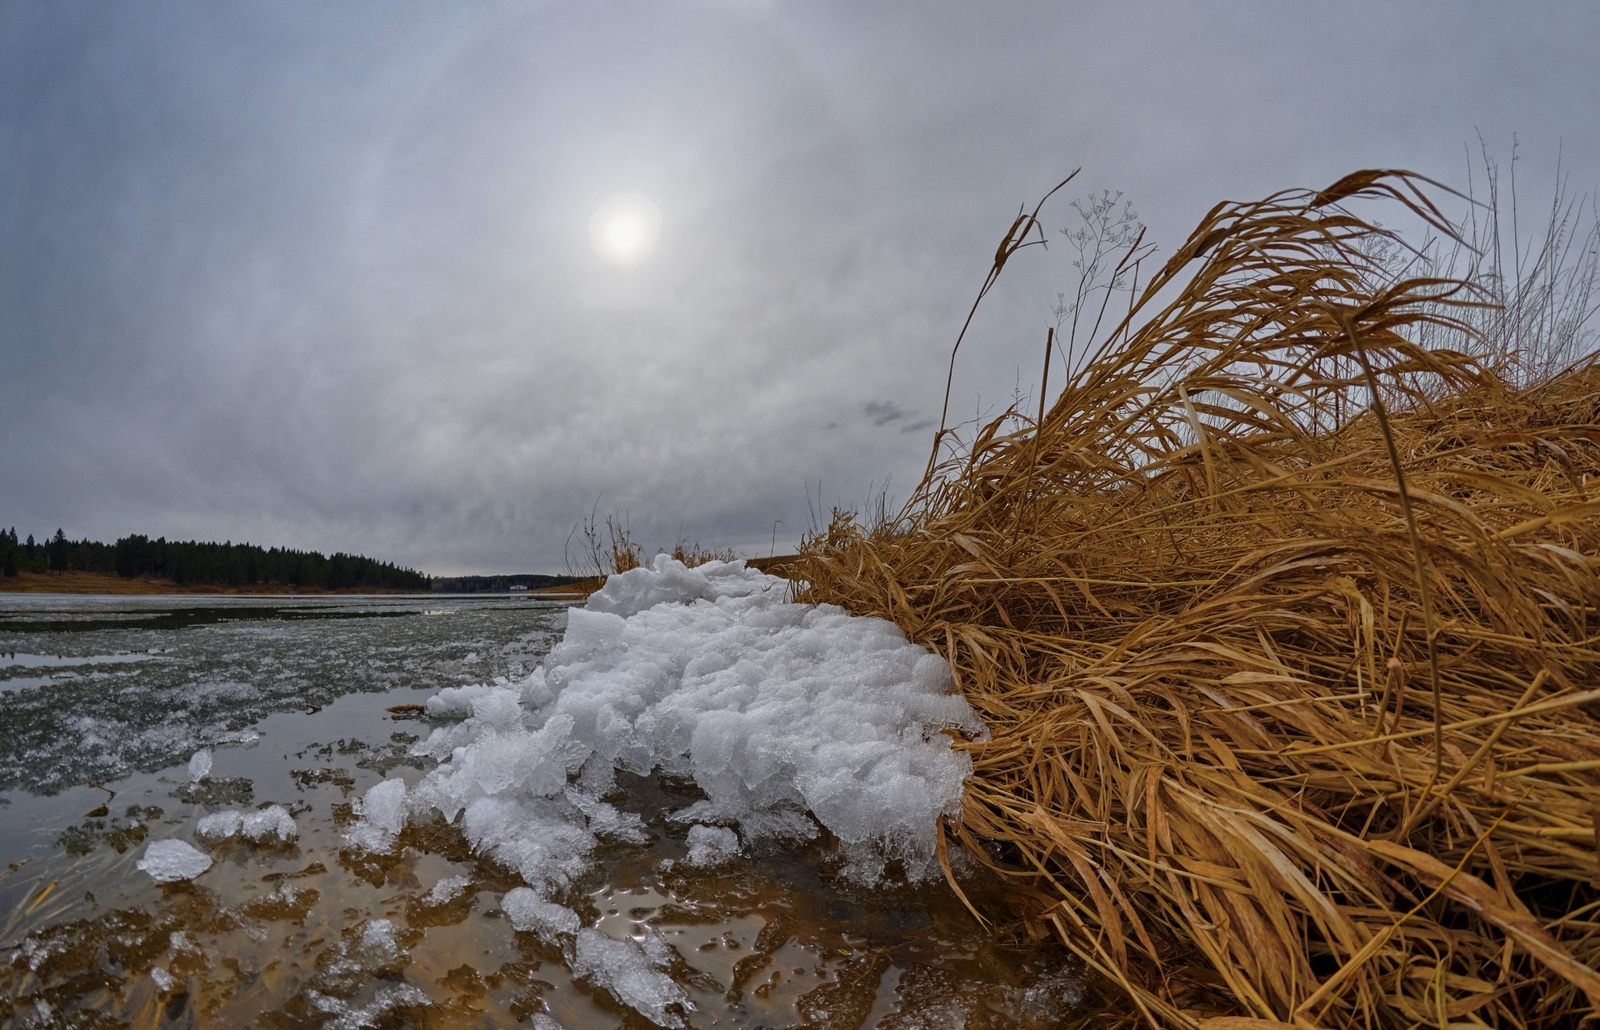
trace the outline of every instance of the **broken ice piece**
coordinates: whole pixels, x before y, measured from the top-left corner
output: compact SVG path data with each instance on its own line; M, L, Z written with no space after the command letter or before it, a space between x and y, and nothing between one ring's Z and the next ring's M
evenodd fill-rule
M685 1025L684 1019L667 1008L675 1005L690 1011L695 1008L683 988L661 969L671 958L671 948L658 933L652 933L643 946L633 939L615 940L598 929L584 928L578 932L572 970L575 977L592 981L610 992L621 1002L631 1007L660 1026L680 1028Z
M690 828L687 839L688 847L687 862L694 867L707 868L719 865L739 856L742 852L736 831L726 828L696 824Z
M247 812L225 810L208 815L199 820L195 832L204 840L223 840L238 834L258 843L274 838L285 843L293 840L299 830L292 816L280 805L271 805L263 809Z
M471 883L470 879L466 876L445 877L437 881L425 899L431 905L441 905L449 903L462 894Z
M393 846L396 836L406 825L406 805L407 785L401 779L386 779L369 789L355 808L361 818L346 835L346 841L357 849L377 853L385 852Z
M191 879L206 871L212 863L211 858L183 841L170 839L153 842L148 848L145 854L136 864L137 868L147 873L158 883L165 883Z
M517 931L533 933L546 943L557 944L562 936L570 936L578 931L580 924L578 916L569 909L544 899L527 887L519 887L507 892L501 901L501 908Z

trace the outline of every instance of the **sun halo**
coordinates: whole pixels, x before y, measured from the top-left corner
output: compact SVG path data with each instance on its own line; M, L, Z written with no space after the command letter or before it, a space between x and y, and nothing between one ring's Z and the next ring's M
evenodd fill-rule
M597 208L591 220L591 242L602 258L618 267L632 266L643 260L653 249L660 227L660 212L649 199L636 192L612 197Z

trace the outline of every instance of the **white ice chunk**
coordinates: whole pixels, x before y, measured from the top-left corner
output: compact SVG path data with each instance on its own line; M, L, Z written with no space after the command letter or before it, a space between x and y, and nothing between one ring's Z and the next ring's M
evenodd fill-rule
M144 856L137 861L136 867L147 873L158 883L165 883L191 879L206 871L212 863L212 858L183 841L169 839L153 842L148 848Z
M372 1003L358 1009L341 1000L315 991L307 991L308 998L317 1010L332 1017L331 1021L323 1024L324 1030L359 1030L380 1025L383 1016L396 1009L403 1008L425 1007L432 1004L426 993L413 985L403 983L381 988L375 993Z
M748 838L775 841L802 843L815 839L819 832L815 822L802 812L781 809L748 813L741 818L741 829Z
M501 901L501 906L516 931L533 933L548 943L559 944L561 939L577 933L581 924L578 916L568 908L546 900L529 888L519 887L507 892Z
M390 965L402 958L403 951L397 939L395 923L387 919L376 919L368 922L362 930L362 934L353 951L353 955L367 968L378 968Z
M732 830L720 827L701 825L693 825L688 832L688 852L686 859L691 866L706 868L722 864L741 855L741 850L737 834Z
M207 778L212 770L213 758L211 751L203 748L193 754L188 764L188 771L191 781L197 783Z
M578 932L572 970L574 977L589 979L610 992L622 1003L631 1007L660 1026L677 1028L686 1025L681 1015L667 1010L673 1004L691 1012L694 1008L683 988L661 969L671 958L670 948L658 934L652 934L645 946L631 939L615 940L595 928L584 928Z
M386 779L369 789L359 802L357 808L360 819L346 835L347 842L358 849L373 852L386 852L392 847L396 836L405 825L407 786L401 779Z
M472 882L468 876L445 877L436 882L425 899L429 904L438 905L446 904L460 896Z
M647 843L650 837L640 816L634 813L624 812L592 795L579 790L570 789L565 792L565 797L587 818L589 829L595 834L617 842L639 844Z
M599 841L585 826L581 814L564 800L495 798L477 798L466 807L460 823L472 847L492 855L515 870L532 886L546 893L568 886L588 869L588 857Z
M282 806L274 804L265 808L243 814L240 829L241 834L252 841L263 842L271 838L284 842L292 841L296 837L298 830L295 820Z
M246 812L235 810L224 810L200 818L196 828L197 835L204 840L219 841L238 835L259 843L275 838L284 842L292 841L298 833L296 822L282 806L274 804L263 809Z
M585 606L588 610L616 614L626 618L659 604L684 604L699 600L767 594L780 599L787 597L791 584L786 580L747 569L743 560L732 562L713 561L691 568L665 554L658 554L645 566L608 578L602 589L592 594Z
M170 991L177 982L176 978L164 968L160 966L151 967L150 975L158 990L164 992Z
M196 833L202 840L217 841L226 839L239 833L243 820L243 814L236 810L224 810L204 816L197 822Z

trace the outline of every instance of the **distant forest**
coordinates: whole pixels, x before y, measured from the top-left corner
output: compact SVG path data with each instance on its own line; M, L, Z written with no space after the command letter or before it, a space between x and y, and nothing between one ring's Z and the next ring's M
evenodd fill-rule
M360 556L338 553L332 555L282 548L266 549L250 544L183 542L132 534L111 544L68 540L60 528L47 542L37 543L31 534L21 543L14 527L0 531L0 574L12 578L20 572L81 571L112 574L129 579L142 577L169 579L181 585L209 585L239 587L269 585L325 589L365 588L430 591L432 579L423 573Z

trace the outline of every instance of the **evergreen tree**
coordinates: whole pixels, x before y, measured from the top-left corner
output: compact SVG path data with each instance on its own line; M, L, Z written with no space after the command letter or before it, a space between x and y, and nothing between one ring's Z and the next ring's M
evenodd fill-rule
M62 529L58 527L48 546L48 563L50 571L67 571L69 560L70 546Z

